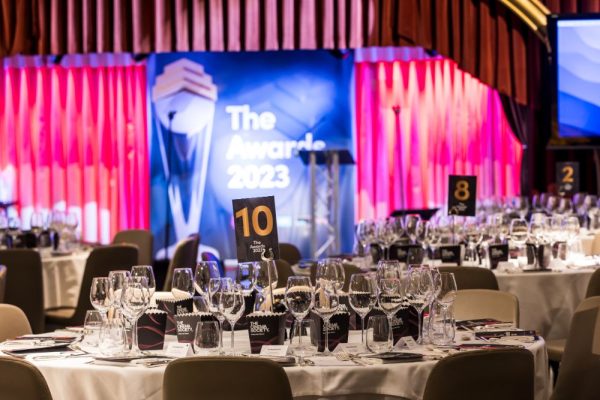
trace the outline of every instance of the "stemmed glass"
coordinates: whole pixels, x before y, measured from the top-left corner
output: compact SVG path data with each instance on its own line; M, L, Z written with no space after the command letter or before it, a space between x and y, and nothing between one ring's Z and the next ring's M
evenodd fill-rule
M255 285L256 277L254 273L254 264L256 263L250 262L244 263L238 263L238 268L236 272L236 282L241 286L243 294L247 295L251 294L254 289Z
M324 280L329 282L334 285L337 291L340 291L343 287L345 279L345 273L343 265L343 261L339 258L325 258L327 259L320 260L317 265L316 276L316 281Z
M145 277L147 280L147 284L150 296L151 298L154 294L156 289L156 283L152 265L138 265L132 267L131 272L131 277Z
M402 278L402 274L401 265L398 260L379 260L377 267L376 275L378 283L382 279L394 279L394 278L398 279Z
M211 278L220 278L220 273L217 262L213 261L202 261L197 263L193 283L196 290L200 295L207 299L209 294L209 283Z
M383 259L389 259L389 250L390 246L396 242L399 238L397 231L397 227L393 218L389 218L378 221L376 227L376 236L379 243L383 246L384 252Z
M278 279L278 275L275 262L267 261L262 261L254 263L255 288L258 292L258 299L254 306L259 306L266 301L266 296L271 295L273 290L277 287ZM272 295L269 301L272 310L274 305ZM271 285L269 288L269 275L271 280Z
M30 228L31 232L35 235L36 241L36 247L40 247L39 243L40 241L40 234L42 233L44 225L44 215L40 212L32 212L30 219Z
M144 313L148 306L150 301L150 291L149 293L147 278L138 276L129 278L125 283L121 299L121 306L124 317L127 319L132 329L131 355L138 355L141 353L138 346L137 323L140 316Z
M431 220L426 223L424 228L425 230L422 243L424 250L428 253L426 253L432 260L434 256L435 248L439 245L441 237L440 232L436 225L435 221Z
M0 249L2 249L6 247L5 240L6 234L8 230L8 219L4 212L0 212Z
M63 211L57 210L53 210L49 218L49 226L51 230L55 232L53 240L53 245L56 250L59 250L64 247L63 239L62 241L63 231L65 227L66 215ZM58 241L58 247L57 244L57 239Z
M408 301L418 312L418 337L417 344L423 344L422 327L422 318L424 310L431 300L434 292L434 283L429 268L421 267L415 267L409 269L406 279L406 290L405 290Z
M224 307L226 304L222 299L223 294L226 289L232 285L231 278L211 278L209 282L209 310L218 321L219 325L220 338L219 339L219 353L220 355L224 354L223 349L223 322L226 320Z
M69 249L71 249L71 246L76 245L77 241L77 235L76 231L78 224L79 226L79 221L76 213L72 212L67 212L65 220L65 227L67 228L69 239Z
M379 283L379 305L387 317L389 325L389 341L393 348L393 317L403 306L405 299L405 287L400 279L392 278L394 279L382 279Z
M12 239L12 246L14 247L17 241L21 234L21 220L16 216L9 218L8 223L8 232Z
M222 281L221 291L221 295L219 299L219 307L222 311L223 315L230 325L231 329L231 348L232 354L235 354L235 324L242 316L245 310L243 293L240 285L234 283L230 280Z
M529 201L528 197L524 196L519 196L521 197L515 197L513 200L513 208L519 215L521 219L525 219L529 211L530 206L529 205Z
M103 319L107 317L106 316L111 304L110 297L111 284L108 277L93 277L90 292L90 301L93 307L102 315Z
M362 220L357 224L356 231L356 235L359 242L362 248L363 255L367 255L366 251L369 246L375 241L376 235L376 225L374 221L370 220Z
M122 292L125 286L127 281L131 276L130 271L122 270L115 270L109 272L108 278L110 282L109 298L111 306L116 309L120 309L121 307Z
M365 343L364 330L364 320L366 316L373 308L377 301L378 290L376 281L372 276L365 274L353 274L350 279L349 292L349 304L360 317L361 319L361 340L363 344Z
M520 252L528 238L528 234L529 228L527 222L523 219L512 219L510 225L510 238L512 242L516 245Z
M563 231L565 235L569 250L574 246L575 242L579 235L580 231L580 223L578 217L574 216L564 217L562 224L563 226Z
M314 310L320 316L323 321L323 327L325 331L325 345L323 355L330 355L329 346L329 323L330 319L336 312L339 306L339 299L335 285L328 281L324 280L319 280L315 287Z
M175 299L186 299L192 297L194 293L194 281L192 272L192 268L175 268L173 272L172 285L171 292Z
M285 292L285 301L288 309L296 320L295 327L299 341L298 342L298 348L302 348L301 321L307 316L314 304L315 298L311 283L309 277L297 276L289 276ZM300 358L300 364L303 365L303 360Z
M448 313L449 307L453 304L457 294L457 286L454 274L446 272L439 272L437 280L439 283L439 289L437 292L436 301L441 305L443 314L442 318L443 322L448 320ZM444 334L446 331L444 328Z
M407 214L404 218L404 229L406 233L409 237L411 244L415 244L417 239L421 234L421 230L424 228L421 222L421 218L419 214Z
M467 250L465 256L465 260L473 261L477 261L477 247L480 243L483 238L483 234L482 225L477 217L467 217L463 225L463 233L467 241Z

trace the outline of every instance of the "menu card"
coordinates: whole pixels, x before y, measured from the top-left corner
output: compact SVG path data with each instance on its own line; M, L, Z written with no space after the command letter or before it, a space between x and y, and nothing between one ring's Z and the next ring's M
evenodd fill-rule
M193 297L188 298L179 300L167 299L156 299L157 308L166 312L167 312L167 319L166 334L173 335L177 334L176 329L175 315L189 313L193 313Z
M394 316L392 320L392 324L394 343L395 345L401 337L410 336L416 339L418 336L418 320L419 316L417 310L412 306L407 305L407 306L399 310ZM368 313L365 319L365 329L367 326L369 318L374 315L385 315L385 313L380 309L376 307ZM360 324L360 321L356 322Z
M190 313L180 314L175 316L177 337L179 343L192 343L194 340L196 331L197 323L201 321L216 321L216 318L209 313L202 312Z
M248 331L251 347L251 354L259 354L263 345L280 345L284 344L285 338L285 321L286 313L280 313L260 312L247 315L248 326L249 325Z
M166 328L167 318L167 314L165 311L154 309L149 309L138 320L137 325L138 345L141 350L163 350Z
M349 319L350 315L344 307L339 307L343 309L332 315L327 326L318 314L311 310L311 318L313 319L315 329L311 333L311 340L316 343L319 351L324 351L325 347L325 337L327 330L329 331L328 342L329 351L333 351L339 343L348 343Z

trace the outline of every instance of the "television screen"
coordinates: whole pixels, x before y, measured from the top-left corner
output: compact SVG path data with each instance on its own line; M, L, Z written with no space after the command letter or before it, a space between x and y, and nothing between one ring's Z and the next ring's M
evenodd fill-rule
M600 143L600 16L586 17L562 17L558 16L551 20L554 74L556 84L555 91L555 127L554 138L564 143Z

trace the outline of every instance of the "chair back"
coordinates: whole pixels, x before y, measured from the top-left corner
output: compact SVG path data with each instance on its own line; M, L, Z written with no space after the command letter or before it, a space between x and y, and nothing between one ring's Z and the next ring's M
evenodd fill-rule
M277 284L277 288L284 288L287 286L287 282L289 277L295 275L289 263L282 259L275 260L277 270L278 280Z
M98 247L94 248L87 259L80 289L77 305L73 316L69 318L69 324L77 326L83 325L85 319L86 311L93 308L90 301L90 292L92 281L94 277L107 277L111 270L129 270L138 263L138 250L135 245L127 244L118 244Z
M597 296L600 296L600 269L596 269L592 275L588 284L586 292L586 298Z
M501 400L534 400L534 378L535 372L533 354L527 349L496 349L492 350L474 351L455 354L442 359L433 367L426 384L423 400L472 399Z
M6 285L4 302L19 307L27 316L33 333L40 333L44 332L45 325L44 318L44 291L42 271L42 263L39 253L34 250L26 249L11 249L7 250L0 250L0 264L7 266L6 280L11 283Z
M228 357L193 357L177 359L167 366L164 376L163 391L163 400L194 400L198 398L198 393L202 393L202 398L225 400L291 400L292 396L289 382L287 376L282 367L269 360L254 358ZM232 384L231 377L235 377L235 384Z
M189 237L180 241L177 245L174 252L173 258L169 264L165 279L163 290L166 291L170 291L172 286L173 272L175 268L192 268L192 271L196 265L198 254L198 250L200 238L199 235L190 235Z
M0 327L0 342L20 336L33 333L27 317L24 312L16 306L8 304L0 304Z
M1 398L4 400L52 400L52 396L44 378L38 369L30 363L20 359L5 357L0 357L0 378Z
M513 322L517 328L519 325L519 305L517 297L510 293L495 290L477 289L469 289L465 290L458 290L456 298L454 302L454 315L456 320L466 320L488 318L492 318L504 322Z
M153 265L153 257L152 253L153 249L153 235L151 231L139 229L133 229L131 230L125 230L117 232L113 239L113 244L132 244L137 246L138 250L138 258L137 265Z
M6 281L7 270L6 266L2 265L0 265L0 303L4 302L5 293Z
M600 296L586 298L577 308L572 318L569 332L561 362L557 380L551 400L581 400L598 398L598 387L597 380L600 375Z
M498 282L494 273L489 269L477 267L438 267L439 272L445 272L454 273L455 278L458 290L469 289L480 289L499 290Z
M291 265L297 264L301 260L301 255L299 249L295 245L288 243L279 243L279 255L280 259L284 260Z

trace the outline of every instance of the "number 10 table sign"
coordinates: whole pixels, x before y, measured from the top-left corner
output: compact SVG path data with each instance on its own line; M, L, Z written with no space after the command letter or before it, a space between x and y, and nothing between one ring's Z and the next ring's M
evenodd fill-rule
M239 262L261 261L263 256L275 259L279 259L279 253L275 201L273 196L263 197L237 199L232 200L233 208L237 250L237 257Z

